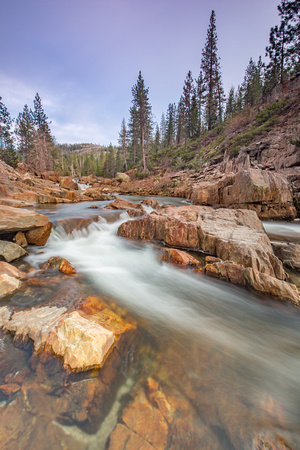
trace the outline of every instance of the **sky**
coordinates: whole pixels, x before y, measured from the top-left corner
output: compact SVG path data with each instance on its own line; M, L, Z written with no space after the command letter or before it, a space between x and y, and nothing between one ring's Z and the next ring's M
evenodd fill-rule
M211 11L215 9L218 40L218 55L221 60L223 86L226 94L232 85L236 87L243 81L245 70L251 56L256 62L260 55L264 57L271 27L279 23L277 7L281 0L0 0L1 25L0 30L0 95L12 117L16 117L26 104L33 109L34 94L39 93L46 114L51 122L51 130L58 143L79 143L86 142L103 145L116 144L123 119L128 120L132 97L131 90L136 81L140 70L148 88L154 121L159 123L162 113L166 112L169 103L178 103L187 73L190 69L195 78L199 75L202 50L205 44Z

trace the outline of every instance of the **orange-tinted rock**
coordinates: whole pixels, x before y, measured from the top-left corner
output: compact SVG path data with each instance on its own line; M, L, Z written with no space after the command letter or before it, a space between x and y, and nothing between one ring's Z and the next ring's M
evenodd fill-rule
M126 407L122 415L122 420L128 428L144 439L156 449L163 449L167 448L168 440L168 425L158 408L151 405L142 391L141 393L136 396L132 404Z
M171 263L177 265L186 267L189 266L195 268L201 268L202 266L201 262L192 256L188 254L188 253L181 250L170 248L162 248L164 249L160 249L160 254L163 261Z
M0 236L2 232L3 233L16 232L21 231L32 230L36 228L42 228L49 224L49 220L47 217L29 210L0 205Z
M23 248L27 248L28 246L28 244L24 233L23 232L19 232L14 236L13 240L14 242Z
M215 209L203 206L188 206L176 207L168 206L141 218L123 223L118 230L118 235L135 239L164 241L167 245L207 252L224 260L229 260L245 267L250 267L254 269L282 279L286 277L282 264L274 255L271 244L256 213L252 211L224 209Z
M98 222L99 218L99 216L98 215L94 215L86 218L77 218L59 219L57 222L58 225L64 228L65 232L68 234L72 233L75 229L76 231L81 230L87 228L90 224L94 222Z
M20 288L21 284L21 282L17 279L6 274L0 274L0 298L13 293Z
M8 383L10 384L5 384L0 386L0 392L7 396L9 396L17 392L21 389L20 385L15 383Z
M76 269L65 259L64 259L60 262L59 267L59 269L62 273L70 275L70 274L74 274L76 273Z
M67 189L76 190L78 190L78 185L77 183L73 181L72 177L62 177L60 180L60 187Z
M50 348L54 354L62 357L64 362L64 367L68 367L72 370L86 370L93 367L101 367L109 351L114 343L114 337L113 333L95 322L82 316L76 311L74 311L64 318L55 330L52 331L47 341L47 348Z
M26 235L27 242L30 244L34 244L40 246L41 246L45 245L50 235L52 227L52 223L50 221L46 226L37 228L33 230L27 232Z
M114 430L111 434L109 439L108 450L152 450L155 448L147 442L147 441L124 425L119 423L118 423Z
M229 261L222 262L217 262L206 264L205 269L207 275L217 277L223 280L229 281L235 284L239 284L244 285L246 284L245 277L245 268L233 262Z
M271 295L283 300L299 305L300 303L298 290L296 286L285 281L279 280L269 275L254 270L248 267L245 271L245 277L248 283L251 287L257 291L262 293Z
M113 209L136 210L140 211L142 214L143 210L143 207L139 204L138 204L119 198L118 197L115 201L106 205L106 209Z
M147 198L149 199L144 199L142 202L142 204L144 204L153 208L153 209L157 209L159 205L158 201L156 199L152 198Z
M0 274L2 274L4 273L12 277L19 279L26 279L27 275L22 271L10 264L5 262L0 262Z

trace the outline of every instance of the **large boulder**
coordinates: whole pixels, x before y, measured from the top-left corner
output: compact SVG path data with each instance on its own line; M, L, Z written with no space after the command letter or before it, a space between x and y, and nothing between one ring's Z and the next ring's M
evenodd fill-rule
M277 173L255 169L244 169L234 174L228 174L218 181L204 181L193 185L190 197L191 201L196 204L225 207L238 209L238 208L254 210L261 219L292 219L296 217L296 211L293 205L293 195L289 184L283 176Z
M71 190L78 190L78 184L71 178L73 177L62 177L59 182L60 186L60 187Z
M117 172L116 177L115 176L116 181L122 182L126 182L130 181L130 177L125 173L123 173Z
M254 211L226 209L214 209L207 206L191 206L175 207L169 206L140 218L123 223L118 230L118 235L129 238L163 242L169 246L203 251L220 259L220 263L208 264L207 273L236 283L247 284L257 291L276 296L297 304L299 300L297 289L285 281L287 277L281 262L274 254L270 241L264 230L263 226ZM251 270L250 274L245 272L246 268Z
M52 224L47 217L30 210L15 208L15 207L0 205L0 239L2 234L7 239L13 239L14 235L18 235L19 231L24 232L27 243L38 245L45 245L51 233Z

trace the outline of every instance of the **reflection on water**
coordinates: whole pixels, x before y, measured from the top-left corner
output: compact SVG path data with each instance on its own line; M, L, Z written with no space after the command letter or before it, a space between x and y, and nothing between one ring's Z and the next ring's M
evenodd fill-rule
M80 427L72 415L69 423L64 420L57 428L65 439L72 439L72 448L104 448L106 439L120 419L121 412L131 398L140 398L141 394L136 385L148 392L145 386L153 380L159 384L160 402L165 394L170 404L176 411L176 422L169 422L170 448L207 448L220 449L267 448L273 440L280 448L300 448L299 424L300 420L300 315L297 309L253 294L246 290L159 262L154 246L120 238L116 234L119 224L129 217L124 212L117 222L108 223L99 208L100 222L89 225L89 231L67 236L62 227L56 227L42 253L36 247L26 261L37 268L51 257L57 255L67 258L89 281L89 288L98 293L107 295L126 308L139 321L139 337L122 370L125 381L116 395L116 400L102 425L98 421L91 432L84 423ZM77 215L82 211L94 215L96 211L87 209L87 203L52 208L53 219ZM37 415L42 417L49 406L42 403ZM281 446L277 442L285 442L289 447ZM125 197L135 201L142 198ZM77 404L78 411L84 406Z

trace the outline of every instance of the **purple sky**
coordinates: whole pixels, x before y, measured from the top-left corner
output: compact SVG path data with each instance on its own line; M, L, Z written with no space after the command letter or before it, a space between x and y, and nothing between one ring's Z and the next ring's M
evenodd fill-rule
M155 121L160 122L161 114L166 111L169 103L178 102L187 72L191 70L195 78L199 73L202 49L204 45L212 8L216 13L219 55L221 59L224 89L227 94L231 85L237 86L243 80L245 69L251 56L255 60L264 55L271 26L279 23L277 7L281 0L25 0L1 0L0 5L1 26L0 95L13 117L22 111L25 103L32 107L35 93L39 92L46 113L52 122L51 130L59 143L89 142L106 145L110 142L116 144L123 116L127 122L131 101L131 88L136 82L140 69L147 85Z

